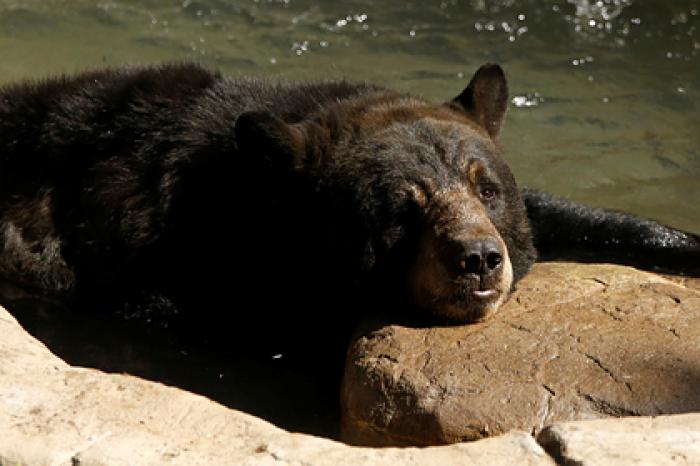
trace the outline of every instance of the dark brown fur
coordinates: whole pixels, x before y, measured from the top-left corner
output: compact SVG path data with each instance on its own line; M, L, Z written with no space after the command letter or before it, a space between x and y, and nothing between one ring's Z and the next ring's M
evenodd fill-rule
M297 84L250 79L233 80L194 65L183 64L141 68L118 68L7 86L0 93L0 277L91 302L111 295L115 302L151 292L168 295L183 309L209 309L223 315L239 315L241 303L252 302L276 320L300 320L289 311L301 308L318 322L332 322L351 312L393 309L402 312L417 311L438 321L469 322L492 314L535 260L529 223L520 193L496 141L507 104L507 86L501 69L494 65L483 66L455 100L438 104L369 85L340 82ZM528 193L529 206L544 198Z

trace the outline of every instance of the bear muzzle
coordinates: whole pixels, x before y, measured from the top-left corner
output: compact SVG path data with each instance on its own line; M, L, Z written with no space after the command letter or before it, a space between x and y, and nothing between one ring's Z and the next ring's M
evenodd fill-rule
M455 209L444 205L425 231L419 245L417 255L408 277L415 305L422 311L455 323L469 323L483 320L493 315L508 297L513 281L513 271L506 245L495 227L483 209L473 204L466 210L467 203L463 197Z
M460 241L443 249L441 260L431 268L431 272L437 280L433 282L432 290L425 290L432 298L432 302L429 306L431 312L449 320L462 323L482 321L494 314L507 298L512 284L512 267L503 241L497 235L488 237Z
M502 272L503 258L502 242L500 242L494 237L487 237L463 240L448 240L443 250L442 259L448 268L455 276L468 275L476 278L483 282L490 281L496 276Z

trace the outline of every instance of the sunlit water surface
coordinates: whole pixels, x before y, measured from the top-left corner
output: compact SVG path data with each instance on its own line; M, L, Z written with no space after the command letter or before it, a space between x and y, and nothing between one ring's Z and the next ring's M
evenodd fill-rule
M484 0L406 1L210 0L158 1L0 0L0 82L110 65L194 59L231 75L264 75L307 80L338 77L369 81L441 101L457 96L481 63L496 62L503 66L509 78L512 101L502 139L508 159L520 183L575 200L650 217L679 228L700 233L700 0L621 0L589 1ZM209 394L227 403L241 394L215 392L232 388L224 374L237 370L217 361L208 369L176 345L169 356L157 358L147 335L141 348L137 340L108 355L90 356L106 339L64 350L76 362L149 375L170 382L175 375L158 376L158 365L192 375L188 386L210 386ZM74 329L53 337L64 314L26 312L23 323L60 347L73 338ZM332 418L310 428L266 413L266 400L255 411L288 427L329 434ZM112 330L84 323L97 335ZM276 379L273 370L271 379L260 386L289 382ZM327 408L315 406L319 417L327 416ZM156 362L144 363L145 354L156 358ZM105 364L118 358L125 364ZM306 395L313 403L314 391Z
M501 63L509 76L512 102L503 136L506 153L520 183L591 204L615 208L658 219L674 226L700 233L700 0L515 1L455 0L424 2L399 1L213 0L170 2L160 1L0 0L0 82L98 66L176 60L197 60L232 75L271 75L294 79L341 77L369 81L443 101L457 95L478 65L489 61Z

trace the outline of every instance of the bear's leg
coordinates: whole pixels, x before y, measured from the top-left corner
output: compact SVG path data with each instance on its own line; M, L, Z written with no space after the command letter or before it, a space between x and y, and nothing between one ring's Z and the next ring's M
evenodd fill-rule
M554 197L548 194L532 190L523 190L522 195L532 227L534 242L541 260L568 260L588 262L609 262L629 265L651 270L700 276L700 236L670 228L653 221L613 211L591 207Z

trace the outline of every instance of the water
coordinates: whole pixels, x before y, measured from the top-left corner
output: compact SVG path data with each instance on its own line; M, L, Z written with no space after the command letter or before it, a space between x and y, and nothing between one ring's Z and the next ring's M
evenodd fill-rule
M315 1L301 0L190 0L178 1L0 0L0 83L104 66L174 60L196 60L231 75L269 75L291 79L346 78L369 81L441 101L457 96L481 63L496 62L503 66L509 78L512 101L502 139L508 159L520 183L575 200L646 216L700 234L700 0L607 0L603 1L473 0L416 1L390 0ZM105 351L106 337L118 325L72 320L55 311L39 313L31 306L13 308L24 323L73 363L127 371L192 388L234 406L255 412L291 428L329 434L332 419L310 427L269 413L268 403L288 395L270 392L262 403L242 401L230 379L218 376L236 371L204 349L195 357L179 343L160 345L168 350L154 351L150 333L140 347L138 341L119 339ZM82 335L98 335L90 340L79 340L61 321L81 326ZM273 367L256 387L280 385ZM319 396L312 390L296 397L311 402ZM134 335L133 327L116 333ZM282 380L290 387L288 370Z
M173 319L169 316L140 316L99 312L77 312L52 299L30 294L0 279L0 303L7 308L26 330L41 341L55 354L73 366L90 367L117 374L127 373L198 393L227 406L258 416L288 430L330 437L338 437L340 377L343 367L343 355L324 349L316 354L303 354L288 346L254 349L238 347L232 340L239 331L230 323L230 339L216 338L191 330L198 325L188 325L188 336L172 328ZM242 329L252 336L265 331L257 329Z
M296 0L202 0L166 1L0 0L0 82L80 70L91 67L170 60L197 60L232 75L271 75L297 79L341 77L374 82L441 101L456 96L480 64L491 61L501 63L509 77L513 101L503 136L506 153L520 183L594 205L614 208L654 218L679 228L700 233L700 29L700 1L624 0L515 1L449 0L428 2L361 0L343 2Z

